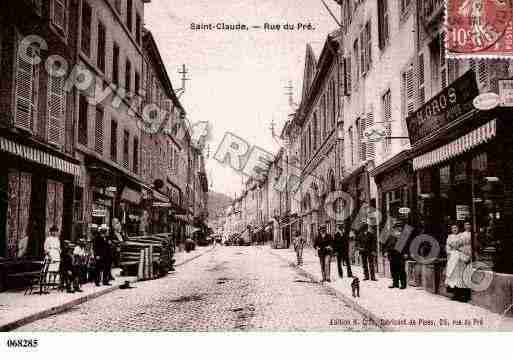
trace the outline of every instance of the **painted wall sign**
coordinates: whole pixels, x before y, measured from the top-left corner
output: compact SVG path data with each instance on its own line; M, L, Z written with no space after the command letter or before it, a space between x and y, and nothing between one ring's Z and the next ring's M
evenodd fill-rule
M474 71L468 71L434 97L418 110L412 114L406 119L410 140L413 145L423 138L460 117L462 115L469 112L473 109L473 100L479 94Z

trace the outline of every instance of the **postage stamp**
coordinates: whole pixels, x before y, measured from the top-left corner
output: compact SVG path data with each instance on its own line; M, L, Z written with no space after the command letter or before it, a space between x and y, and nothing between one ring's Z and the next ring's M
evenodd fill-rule
M513 56L513 0L448 0L447 6L446 21L447 28L446 43L447 55L452 58L463 57L509 57Z

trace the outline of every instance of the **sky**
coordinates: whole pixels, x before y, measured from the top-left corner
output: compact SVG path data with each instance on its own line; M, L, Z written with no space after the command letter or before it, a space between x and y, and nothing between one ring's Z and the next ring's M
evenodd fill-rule
M289 104L286 86L292 81L295 102L299 104L302 82L306 44L310 43L317 58L328 34L338 27L320 0L152 0L145 7L145 26L153 33L174 88L181 88L179 69L185 63L189 72L185 92L180 99L187 113L188 120L193 124L200 121L208 121L211 125L210 155L206 160L207 173L211 190L233 196L241 193L243 176L227 165L217 162L213 157L226 132L231 132L244 139L252 146L258 146L272 153L276 153L280 144L272 138L270 127L273 120L278 134L288 117L294 110ZM198 24L245 24L251 29L247 31L205 30L191 30L191 23ZM273 24L294 24L295 30L264 30L264 23ZM312 23L313 30L297 30L297 23ZM337 15L337 5L333 0L325 0ZM254 30L252 26L262 26Z

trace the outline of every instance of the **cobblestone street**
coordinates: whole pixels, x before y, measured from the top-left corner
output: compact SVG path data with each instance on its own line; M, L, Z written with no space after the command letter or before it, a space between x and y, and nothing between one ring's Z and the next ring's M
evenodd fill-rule
M325 287L300 274L292 267L269 253L267 247L219 247L179 268L177 272L159 280L135 283L134 289L120 290L75 307L65 313L40 320L18 329L20 331L183 331L242 330L375 330L376 328L365 325L366 320L358 313L352 310Z

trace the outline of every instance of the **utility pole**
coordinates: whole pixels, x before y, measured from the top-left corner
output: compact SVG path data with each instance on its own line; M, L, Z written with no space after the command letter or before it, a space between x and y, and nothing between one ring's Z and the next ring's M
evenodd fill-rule
M181 80L182 87L179 89L175 90L179 98L185 93L186 87L186 81L190 80L190 78L187 78L187 74L189 74L189 73L185 64L182 64L182 69L177 72L181 75L182 75Z

